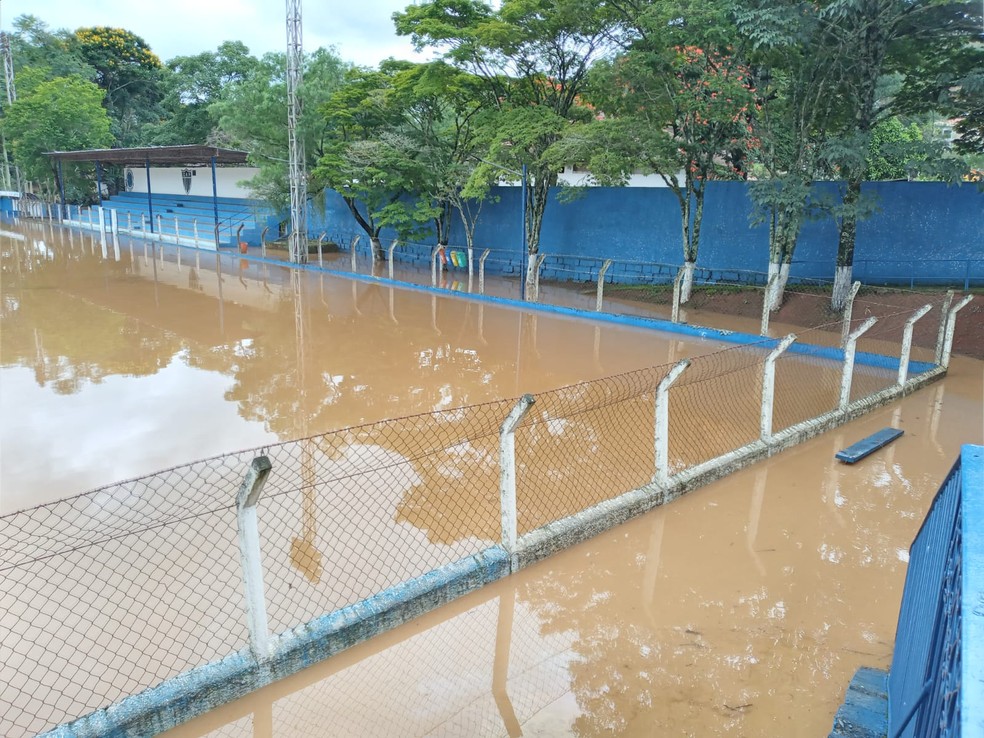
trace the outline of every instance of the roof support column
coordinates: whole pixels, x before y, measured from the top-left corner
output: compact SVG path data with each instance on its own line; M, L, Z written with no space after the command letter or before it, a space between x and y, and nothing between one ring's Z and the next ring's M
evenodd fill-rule
M217 183L216 160L216 156L213 155L210 160L212 179L213 201L214 226L215 234L215 244L217 250L219 246L219 219L217 197Z
M154 233L154 218L152 200L150 168L150 159L148 154L145 161L146 176L148 196L149 216L150 229L151 233Z

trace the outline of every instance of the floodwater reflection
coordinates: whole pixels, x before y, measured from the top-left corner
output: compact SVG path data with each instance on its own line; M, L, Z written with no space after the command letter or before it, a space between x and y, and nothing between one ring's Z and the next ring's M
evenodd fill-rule
M48 225L8 224L0 238L3 331L0 340L0 397L4 421L1 442L14 464L3 464L1 513L59 498L123 478L234 449L297 438L382 419L436 411L544 390L666 361L670 342L658 333L545 316L337 278L200 252L184 252L162 244L111 239L104 253L99 237ZM690 355L721 348L715 342L696 340L686 346ZM113 461L109 464L78 464L79 449Z

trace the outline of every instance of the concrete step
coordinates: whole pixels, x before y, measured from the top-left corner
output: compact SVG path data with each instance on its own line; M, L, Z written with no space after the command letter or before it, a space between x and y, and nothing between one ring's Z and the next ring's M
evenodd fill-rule
M887 690L888 673L880 670L863 667L857 671L847 690L844 702L837 712L829 738L885 738L888 730L888 703Z

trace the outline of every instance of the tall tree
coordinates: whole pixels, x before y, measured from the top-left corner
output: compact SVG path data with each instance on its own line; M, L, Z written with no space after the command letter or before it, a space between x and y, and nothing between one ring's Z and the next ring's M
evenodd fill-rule
M110 119L102 105L105 93L93 83L78 77L61 77L39 83L27 94L21 95L9 109L3 121L3 133L12 144L14 159L28 178L41 182L56 180L57 172L49 158L43 155L46 151L110 147L113 142ZM92 193L91 174L71 164L64 168L64 184L69 199L87 199Z
M750 59L756 71L758 113L753 121L761 144L754 159L764 175L751 184L750 193L756 206L752 222L769 222L769 284L773 286L766 295L772 310L780 308L793 256L804 220L820 214L819 204L811 200L813 181L826 172L824 153L827 129L838 112L836 90L839 82L837 62L838 47L820 19L820 6L794 1L753 0L739 9L736 15L738 28L751 44Z
M139 144L141 128L147 122L155 119L155 111L161 99L161 62L142 38L124 29L108 27L79 28L75 33L75 42L79 56L96 71L95 81L105 92L105 105L114 123L114 134L119 144L124 147Z
M216 51L208 51L190 56L179 56L168 61L164 71L163 86L164 92L160 120L149 124L144 136L147 144L160 145L205 144L218 122L210 106L221 99L223 91L231 85L243 82L258 63L241 41L223 42Z
M482 79L495 109L486 121L484 163L476 167L471 177L478 182L498 178L516 181L524 166L528 172L526 241L525 250L529 256L525 292L528 298L535 300L535 256L538 252L541 228L550 190L557 183L558 173L547 153L573 119L583 119L591 113L581 105L579 98L591 64L611 49L611 34L616 27L605 5L588 0L504 0L497 8L479 0L435 0L409 6L394 17L398 34L410 36L418 49L428 46L440 49L449 63Z
M267 53L255 64L249 64L243 79L231 81L224 86L219 100L209 107L209 112L219 121L210 138L210 143L242 148L250 152L251 162L259 168L259 174L249 183L253 194L285 213L289 207L286 66L286 54ZM347 66L332 49L321 48L306 56L303 73L304 81L300 90L302 105L299 134L304 143L306 171L312 171L325 152L326 121L318 110L341 85ZM321 193L313 179L308 186L308 197L313 200Z
M957 54L967 47L977 43L976 34L981 25L980 4L963 0L833 0L822 10L822 18L843 52L838 55L841 79L839 92L847 113L833 157L843 177L841 201L836 211L839 224L837 263L832 303L835 309L843 309L850 289L858 218L870 207L861 197L861 186L867 175L867 156L872 132L878 123L894 114L900 98L879 96L879 84L886 74L900 74L904 80L921 77L928 69L939 69L939 59Z
M680 299L688 300L699 249L707 181L714 179L740 179L746 176L748 154L759 144L752 130L754 91L752 75L735 46L738 41L729 4L722 2L615 2L629 30L625 53L611 62L597 65L588 97L604 114L604 119L574 130L558 148L562 157L584 162L597 182L619 184L633 171L658 174L675 195L680 206L684 277Z

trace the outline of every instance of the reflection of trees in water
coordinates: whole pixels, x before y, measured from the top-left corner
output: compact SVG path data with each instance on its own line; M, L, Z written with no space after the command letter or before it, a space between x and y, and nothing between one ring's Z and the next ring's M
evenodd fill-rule
M4 366L32 367L39 386L51 386L58 394L74 394L88 383L97 384L112 375L144 376L153 374L167 365L183 346L177 337L142 323L137 318L107 310L73 293L71 287L83 284L97 284L105 290L109 282L124 279L126 275L126 263L98 259L82 251L59 248L42 252L32 244L29 236L26 242L4 240L2 252L3 286L2 318L3 329L0 333L0 354Z

